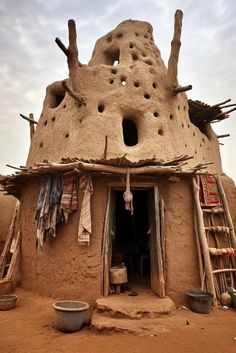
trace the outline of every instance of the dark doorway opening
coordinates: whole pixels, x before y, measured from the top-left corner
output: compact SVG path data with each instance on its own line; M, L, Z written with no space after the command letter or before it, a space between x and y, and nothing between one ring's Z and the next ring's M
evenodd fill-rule
M125 210L125 206L123 196L123 191L116 191L116 205L115 230L112 242L112 265L116 266L124 262L127 269L129 282L140 284L150 287L150 241L148 232L149 228L148 211L148 190L136 190L132 191L133 195L134 214L131 215L130 211Z

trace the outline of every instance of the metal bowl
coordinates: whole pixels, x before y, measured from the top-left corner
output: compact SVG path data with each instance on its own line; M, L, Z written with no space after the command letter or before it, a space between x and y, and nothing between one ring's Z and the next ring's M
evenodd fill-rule
M9 310L15 307L17 299L17 296L15 295L1 295L0 298L0 309L1 311L5 310Z

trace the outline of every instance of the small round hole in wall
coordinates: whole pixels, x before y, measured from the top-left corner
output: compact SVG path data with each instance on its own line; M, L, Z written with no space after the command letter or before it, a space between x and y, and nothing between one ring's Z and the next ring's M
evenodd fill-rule
M197 154L197 153L196 149L194 153Z
M106 39L107 43L110 43L112 40L112 36L108 36Z
M111 79L109 81L110 84L113 84L115 82L113 81L115 80Z
M132 55L132 59L135 61L139 60L138 59L138 55L135 53L133 54Z
M134 48L134 44L132 43L130 43L129 48L132 49Z
M119 39L123 37L123 34L122 33L118 33L116 36L117 39Z
M186 145L185 143L185 147L188 147L187 143Z
M136 88L140 86L140 83L137 81L134 82L134 87L136 87Z
M48 122L47 119L44 123L44 126L46 126Z
M158 117L159 115L159 113L155 111L154 114L153 112L154 117Z
M144 96L145 99L150 99L150 95L147 93L145 93Z
M145 57L147 56L145 52L142 52L142 56Z
M139 34L136 32L135 33L135 34L138 38Z
M184 128L184 124L182 123L181 127L182 125L182 128Z
M55 122L56 118L54 117L52 117L51 121L54 122Z
M63 105L64 110L66 107L66 105Z
M164 135L164 132L162 128L159 128L158 130L158 134L162 136Z
M103 104L99 104L98 107L99 114L100 113L102 113L104 111L105 107Z
M170 115L170 120L173 120L174 118L174 117L171 113Z
M178 110L180 110L180 106L178 104Z
M187 125L189 129L190 127L189 123L188 125Z
M66 135L65 133L65 138L69 138L69 133L67 133Z
M154 82L153 82L152 86L155 90L157 88L157 84Z
M193 136L195 136L195 132L193 132Z
M152 66L152 64L151 60L145 60L144 63L150 66Z
M113 69L112 68L111 73L115 75L117 73L117 69Z
M205 143L205 139L203 138L202 137L202 142Z
M40 142L40 143L39 147L42 148L43 146L43 142Z

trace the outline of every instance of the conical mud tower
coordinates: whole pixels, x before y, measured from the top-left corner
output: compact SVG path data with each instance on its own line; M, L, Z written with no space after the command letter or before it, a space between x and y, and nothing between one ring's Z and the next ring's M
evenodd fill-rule
M235 241L234 224L236 212L236 194L233 182L222 173L218 139L211 127L211 122L225 119L230 111L223 111L228 101L211 106L200 102L188 100L185 91L192 89L191 85L179 85L177 71L182 23L182 12L178 9L175 15L174 32L168 66L164 64L152 35L152 26L145 22L129 20L121 23L112 31L97 41L88 65L81 64L78 57L75 22L69 19L69 45L68 49L57 37L56 42L67 58L70 78L50 84L47 88L42 112L35 132L32 127L35 121L30 117L32 138L27 164L14 176L5 177L2 182L6 190L21 199L20 226L22 240L20 266L22 287L47 295L62 297L77 297L91 302L100 296L110 295L116 288L110 282L110 268L124 263L128 273L128 285L137 288L145 286L162 298L167 295L176 300L184 300L186 291L193 289L203 289L212 293L215 302L227 286L235 286L235 262L234 255ZM227 256L216 257L213 249L228 249Z

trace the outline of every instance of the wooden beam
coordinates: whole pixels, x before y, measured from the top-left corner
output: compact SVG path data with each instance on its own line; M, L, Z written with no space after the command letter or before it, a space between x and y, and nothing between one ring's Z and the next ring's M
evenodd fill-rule
M64 53L68 58L69 52L69 51L65 46L60 39L61 38L56 37L55 40L55 41L58 46Z
M188 85L186 86L179 86L173 89L173 95L177 95L179 93L187 91L192 89L192 85Z
M213 274L221 273L230 272L236 272L236 269L230 268L231 269L227 268L229 269L220 269L211 271L213 272Z
M33 136L35 132L35 128L34 123L33 124L34 118L33 113L31 113L29 114L30 122L29 120L30 130L30 136L31 142L33 137Z
M177 10L175 14L174 29L174 33L173 38L171 44L171 51L170 56L168 62L168 66L167 75L170 82L175 88L178 84L177 75L178 77L178 64L179 54L181 43L181 37L182 23L183 13L181 10Z
M217 135L217 138L221 138L230 137L230 136L229 132L228 134Z
M81 96L71 88L69 86L66 80L64 80L63 79L62 84L67 93L77 102L79 106L86 105L86 104L83 97Z
M29 122L37 125L39 123L33 119L22 114L19 115L23 118L23 119L28 121Z

